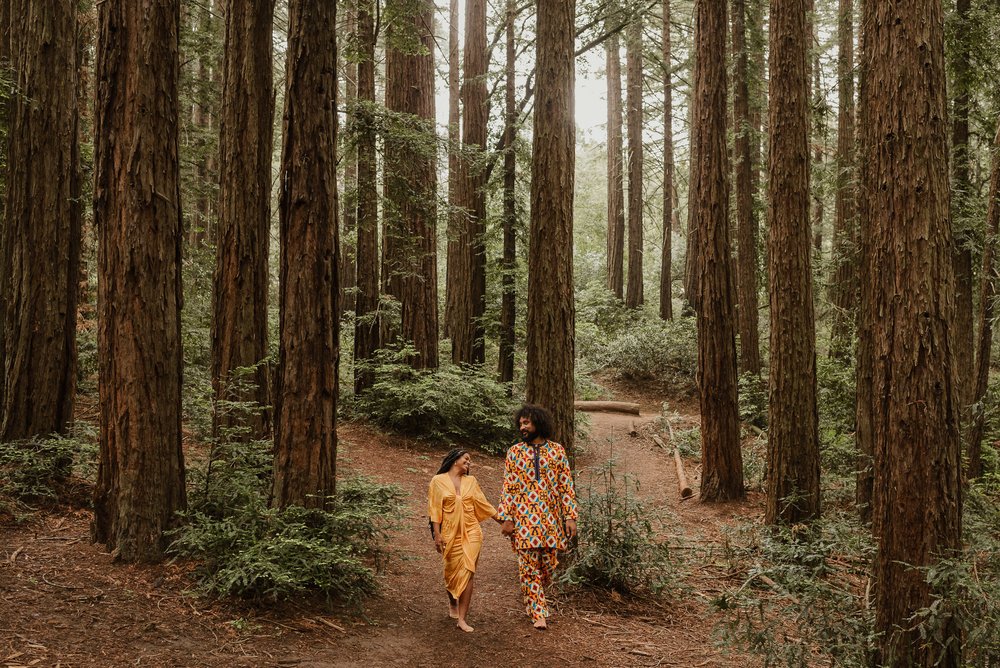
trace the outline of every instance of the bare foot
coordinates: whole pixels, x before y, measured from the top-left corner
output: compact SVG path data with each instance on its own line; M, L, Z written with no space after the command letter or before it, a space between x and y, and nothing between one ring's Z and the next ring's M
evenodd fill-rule
M453 606L449 606L449 617L453 619L458 619L459 615L458 614L458 608L457 604Z
M533 627L537 630L546 630L547 628L546 620L543 618L539 618L533 623Z
M463 631L469 633L473 632L474 628L469 625L463 620L460 619L457 623L457 627Z

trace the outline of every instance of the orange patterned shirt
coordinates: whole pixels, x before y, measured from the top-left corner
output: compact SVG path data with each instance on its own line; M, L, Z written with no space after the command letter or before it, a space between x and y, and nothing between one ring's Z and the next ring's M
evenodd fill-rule
M565 550L567 546L564 522L577 519L577 509L572 474L564 448L558 443L548 442L535 446L522 442L511 447L506 454L504 483L497 514L501 520L512 520L516 526L512 541L515 550L544 548Z

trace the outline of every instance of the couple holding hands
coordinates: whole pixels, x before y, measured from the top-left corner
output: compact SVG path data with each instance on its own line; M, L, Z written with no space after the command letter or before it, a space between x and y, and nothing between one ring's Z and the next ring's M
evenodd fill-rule
M503 486L498 509L491 505L474 477L469 475L471 459L467 450L455 449L448 453L429 486L429 516L436 549L443 556L445 581L450 607L450 616L457 619L457 627L466 632L474 630L466 621L473 589L473 581L483 538L479 522L492 518L502 525L502 533L511 540L518 559L520 585L527 613L536 629L544 631L549 613L544 591L558 562L557 551L564 550L576 533L577 510L572 474L564 448L551 440L552 418L545 409L534 405L524 405L514 417L523 440L509 449L506 456Z

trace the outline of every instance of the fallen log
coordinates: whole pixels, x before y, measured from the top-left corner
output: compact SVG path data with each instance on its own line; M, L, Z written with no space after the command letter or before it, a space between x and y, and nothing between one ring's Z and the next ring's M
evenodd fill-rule
M630 420L629 437L638 437L638 428L635 420Z
M678 480L679 491L682 499L687 499L693 495L693 491L689 485L687 480L679 450L675 445L673 448L673 454ZM666 446L659 436L653 435L654 442L660 447L666 450Z
M640 407L638 403L607 401L577 401L574 403L576 410L587 412L612 412L636 415L640 415Z

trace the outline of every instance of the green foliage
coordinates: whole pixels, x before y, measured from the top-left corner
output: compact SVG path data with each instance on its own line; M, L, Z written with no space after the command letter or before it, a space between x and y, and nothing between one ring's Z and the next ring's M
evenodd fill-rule
M676 577L667 544L658 538L661 528L638 498L638 481L630 475L616 475L613 458L596 471L588 485L581 488L578 482L579 535L578 543L568 567L561 576L561 582L574 586L583 586L625 593L651 592L657 595L673 584ZM599 486L594 483L595 478L599 479Z
M694 318L680 318L673 321L648 320L626 329L608 341L600 352L600 359L602 366L613 369L618 377L631 381L651 381L663 386L693 392L697 367L697 342Z
M838 518L814 524L811 531L802 531L801 527L781 528L772 533L770 527L756 527L749 532L750 540L745 546L731 547L735 559L746 566L746 579L740 587L723 593L712 602L723 614L723 620L715 630L722 645L759 656L765 666L809 667L819 664L866 668L873 640L874 614L866 600L867 568L874 553L874 546L862 527Z
M78 502L81 497L89 499L89 494L73 494L90 485L95 475L97 454L96 434L84 424L77 424L70 436L55 435L45 438L38 438L27 441L0 443L0 516L15 515L28 508L28 504L53 504L71 497Z
M446 364L435 370L414 370L407 361L415 352L411 347L379 351L374 361L375 385L354 400L354 410L375 425L411 436L447 442L471 443L489 452L500 452L509 444L513 430L512 422L515 406L508 394L508 388L494 379L491 372L482 369Z
M817 400L821 429L829 429L842 434L853 433L855 424L855 406L856 384L854 366L821 356L817 357Z
M317 593L342 603L359 604L378 590L377 576L389 555L387 548L389 533L395 526L394 518L400 515L402 492L393 486L382 485L363 478L341 480L329 510L309 509L293 506L284 509L268 508L263 494L246 493L241 503L220 516L211 505L193 509L184 514L185 525L175 532L171 553L201 561L199 589L205 593L221 596L234 596L260 602L284 600L305 593Z
M761 429L766 429L768 423L769 399L767 379L758 374L748 372L741 375L738 380L739 415L742 422L754 425Z

